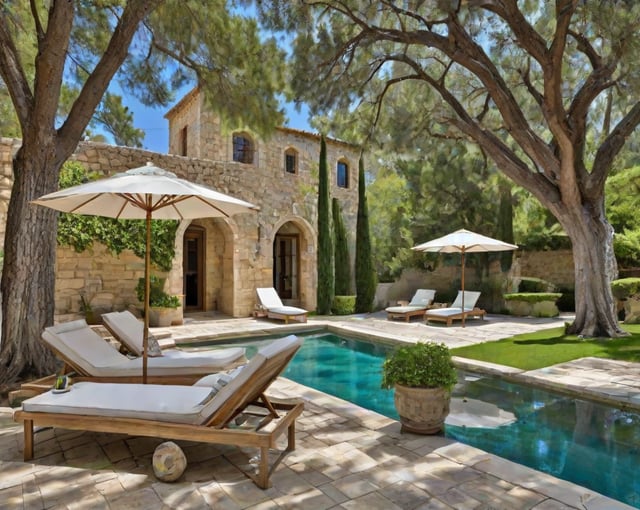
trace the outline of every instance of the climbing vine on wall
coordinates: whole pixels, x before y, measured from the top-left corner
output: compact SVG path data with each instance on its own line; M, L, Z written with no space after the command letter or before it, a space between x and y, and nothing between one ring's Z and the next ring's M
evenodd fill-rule
M96 241L106 246L111 253L118 254L127 249L131 250L138 256L143 258L145 249L145 220L119 220L111 218L64 213L60 213L58 224L57 241L59 245L72 247L76 252L80 253L88 249ZM152 237L151 262L163 271L169 271L175 256L175 236L179 222L167 220L152 220ZM79 162L67 161L62 169L59 182L61 188L66 188L99 178L99 174L90 172Z

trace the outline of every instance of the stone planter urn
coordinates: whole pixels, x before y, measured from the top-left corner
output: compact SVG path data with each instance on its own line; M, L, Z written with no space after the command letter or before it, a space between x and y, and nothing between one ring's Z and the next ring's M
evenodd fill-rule
M180 324L182 323L182 307L175 308L171 307L158 307L152 306L149 310L149 327L165 327L170 326L175 323Z
M443 430L445 419L450 411L451 391L457 381L457 374L448 348L444 344L418 342L414 344L401 345L388 355L383 364L381 386L388 389L395 388L394 403L400 419L401 431L422 434L435 434Z
M443 388L423 388L404 386L396 383L394 401L396 409L400 417L401 429L403 431L421 434L435 434L443 429L445 420L449 413L451 397L449 389Z

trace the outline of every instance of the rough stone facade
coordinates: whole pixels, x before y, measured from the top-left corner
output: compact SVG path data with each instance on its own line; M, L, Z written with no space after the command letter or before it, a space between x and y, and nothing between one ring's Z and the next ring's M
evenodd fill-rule
M263 140L246 128L241 131L253 141L254 155L252 164L233 162L233 132L224 133L213 115L207 112L196 89L190 93L167 114L170 124L170 155L142 150L88 142L80 143L73 158L93 171L108 175L144 165L149 161L184 178L213 188L259 206L260 212L236 215L227 219L212 218L182 223L178 229L174 265L167 277L169 293L181 295L184 291L183 240L188 228L199 227L203 233L203 288L202 311L216 310L234 317L250 316L256 304L255 288L275 286L276 258L276 241L295 239L295 253L288 258L294 261L295 269L287 268L290 279L295 277L295 287L285 301L313 311L316 305L317 194L320 139L318 135L285 128L278 128L270 139ZM56 316L80 312L80 293L84 292L95 308L120 310L138 304L134 290L138 278L143 275L143 261L131 253L112 255L100 244L80 255L68 248L59 247L57 257ZM354 252L358 191L357 173L359 149L339 141L327 140L327 151L331 180L331 195L339 199L350 240L352 257ZM0 233L3 237L12 182L11 157L20 145L18 140L0 138ZM348 188L337 187L335 176L338 161L346 163L348 170ZM285 172L285 150L297 156L296 173ZM171 155L186 152L186 156Z

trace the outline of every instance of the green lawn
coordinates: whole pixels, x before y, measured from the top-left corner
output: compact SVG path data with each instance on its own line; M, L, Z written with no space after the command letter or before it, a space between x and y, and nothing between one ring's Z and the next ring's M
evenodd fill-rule
M572 335L564 335L564 328L556 328L529 334L520 335L494 342L487 342L466 347L456 348L451 350L452 355L510 366L526 370L536 369L584 357L596 357L640 362L640 325L623 325L622 328L631 334L627 337L615 339L588 338L582 339Z

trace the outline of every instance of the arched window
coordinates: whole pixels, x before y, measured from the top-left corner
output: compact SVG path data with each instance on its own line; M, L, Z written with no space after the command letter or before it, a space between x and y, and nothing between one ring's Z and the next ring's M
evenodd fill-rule
M343 160L339 160L337 164L337 186L343 188L349 188L349 167L347 162Z
M298 174L298 151L292 148L285 149L284 158L284 167L286 173L294 174Z
M233 135L233 161L239 162L247 164L252 164L254 160L254 144L250 137L247 134L241 133Z

